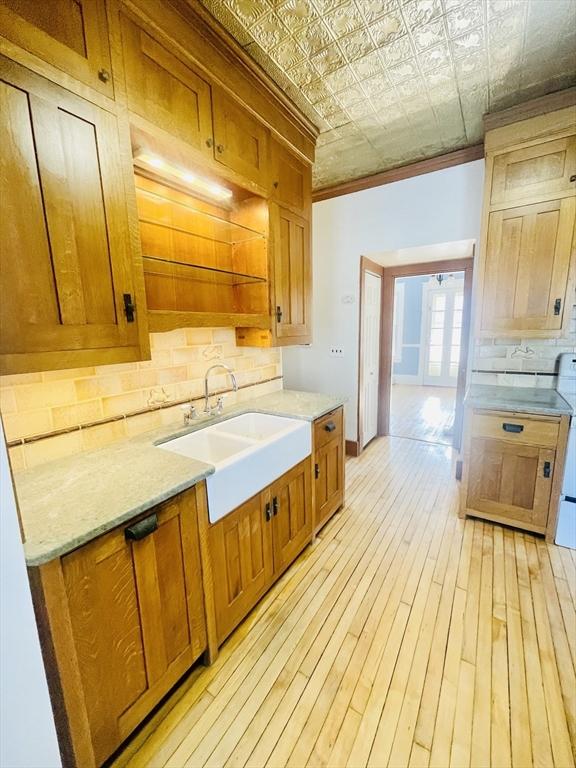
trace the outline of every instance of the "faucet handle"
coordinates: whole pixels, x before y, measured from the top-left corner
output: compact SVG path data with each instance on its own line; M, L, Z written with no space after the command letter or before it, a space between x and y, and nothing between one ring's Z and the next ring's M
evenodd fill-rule
M219 395L217 399L217 406L216 404L217 413L222 413L224 405L225 396L223 395Z

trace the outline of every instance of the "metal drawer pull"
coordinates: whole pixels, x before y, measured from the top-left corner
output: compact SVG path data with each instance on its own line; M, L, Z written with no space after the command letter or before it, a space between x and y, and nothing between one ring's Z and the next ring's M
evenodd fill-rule
M543 476L546 478L550 478L551 474L551 463L550 461L546 461L544 462L543 471Z
M265 518L268 523L272 519L272 514L270 502L267 502L265 506Z
M331 421L324 426L325 431L330 432L331 432L335 431L336 427L335 423Z
M272 503L272 510L273 516L277 516L279 509L279 503L277 497L274 497Z
M524 430L524 425L508 423L502 423L502 427L504 431L512 433L520 433Z
M137 541L142 539L157 530L158 526L158 521L157 514L155 513L133 524L125 529L125 536L126 540L130 540Z

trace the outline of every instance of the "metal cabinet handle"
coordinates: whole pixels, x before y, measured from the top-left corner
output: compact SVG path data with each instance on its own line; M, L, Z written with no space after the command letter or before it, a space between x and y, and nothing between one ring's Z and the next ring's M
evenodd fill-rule
M212 138L207 138L205 142L207 147L210 148L213 146L213 142L214 143Z
M575 174L571 176L569 180L571 182L576 182L576 174Z
M136 306L131 294L125 293L123 297L124 310L127 322L131 323L135 321L135 314Z
M277 516L279 509L279 502L277 497L274 497L272 503L272 512L273 516Z
M543 467L543 476L546 478L550 478L551 474L551 462L549 461L545 461Z
M561 311L562 302L560 298L556 298L554 304L554 314L555 316L559 316Z
M265 518L268 523L271 520L272 516L271 506L270 502L267 502L265 506Z
M149 516L133 524L125 529L125 536L126 540L135 541L141 540L157 530L158 526L158 521L157 514L154 513Z
M518 424L506 423L502 423L502 429L507 432L512 433L521 433L524 429L524 425Z
M282 319L283 313L280 306L277 306L276 309L276 319L278 323L280 323Z
M336 430L336 426L334 422L330 421L324 426L324 430L328 432L332 432Z
M320 475L320 468L318 463L315 463L315 469L314 467L315 475L315 479L318 479Z
M109 71L103 68L98 71L98 78L99 78L101 82L106 83L110 81L111 76Z
M224 145L220 144L219 143L216 147L217 152L221 155L224 151Z

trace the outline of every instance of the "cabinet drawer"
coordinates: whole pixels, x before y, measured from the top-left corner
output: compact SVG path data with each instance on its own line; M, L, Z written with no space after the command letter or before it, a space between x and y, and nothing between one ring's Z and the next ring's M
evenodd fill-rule
M314 444L316 450L337 437L341 439L343 432L343 409L341 407L322 417L314 422Z
M472 424L472 437L493 438L528 445L555 448L557 444L559 425L559 421L553 417L549 419L537 419L527 415L495 412L479 412L473 413Z

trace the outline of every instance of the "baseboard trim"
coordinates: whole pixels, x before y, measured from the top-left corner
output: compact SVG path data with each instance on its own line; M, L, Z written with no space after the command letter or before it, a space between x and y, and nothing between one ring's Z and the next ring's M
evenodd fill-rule
M345 452L347 456L357 457L360 452L359 445L358 441L346 440L345 443Z

